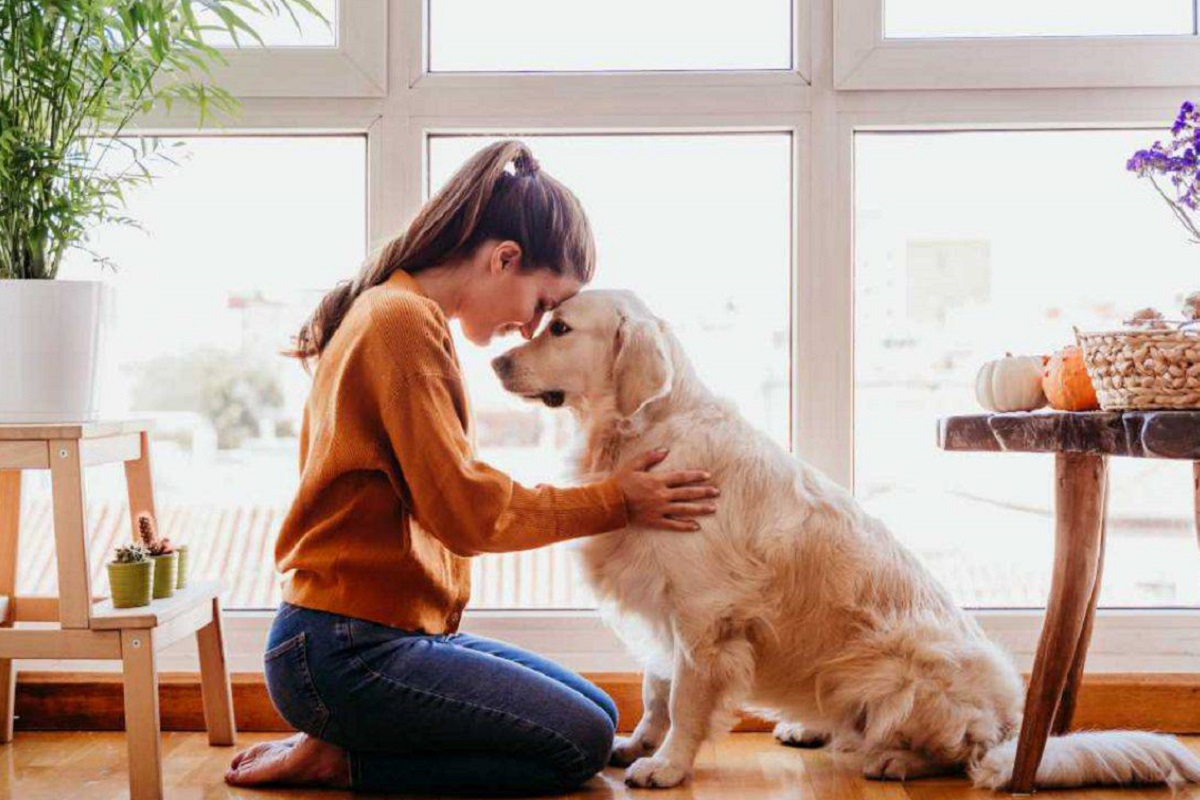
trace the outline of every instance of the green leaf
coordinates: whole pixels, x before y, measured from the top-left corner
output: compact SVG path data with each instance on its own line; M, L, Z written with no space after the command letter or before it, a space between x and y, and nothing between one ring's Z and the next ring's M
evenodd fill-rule
M239 45L247 37L262 44L262 38L248 21L256 15L287 13L295 20L294 8L322 17L309 0L0 0L0 182L0 277L51 277L67 249L86 246L87 232L102 220L120 218L127 188L144 185L156 177L149 165L159 158L159 140L141 141L120 175L106 156L111 150L130 150L123 132L135 115L149 112L160 99L169 113L178 100L198 107L201 125L237 111L239 101L212 81L212 65L228 63L222 52L202 40L205 30L227 30ZM219 26L204 24L197 10L206 9ZM164 157L167 167L178 162Z

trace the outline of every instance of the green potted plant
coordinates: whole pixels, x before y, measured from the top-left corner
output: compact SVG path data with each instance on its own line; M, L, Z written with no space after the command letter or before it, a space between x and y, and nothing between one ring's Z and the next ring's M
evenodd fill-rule
M128 608L148 605L151 601L152 573L152 564L146 550L137 543L116 548L114 559L107 566L113 606L117 608Z
M168 539L160 539L157 534L156 526L150 515L141 515L137 518L141 546L147 551L149 559L153 564L153 599L169 598L174 595L178 574L179 556Z
M87 246L89 231L102 223L138 224L122 213L126 189L154 179L149 167L158 160L171 161L154 137L127 142L120 136L134 117L179 100L197 105L201 127L211 111L233 112L238 105L228 91L193 78L225 60L218 49L204 42L205 31L225 31L239 47L243 35L263 42L245 18L251 14L278 16L284 10L297 22L295 9L324 18L309 0L5 0L0 3L0 223L0 320L21 335L0 345L0 422L77 422L96 418L107 335L115 306L109 287L101 281L55 281L65 252L80 248L103 267L113 263ZM119 171L104 159L113 149L131 163Z
M182 544L180 545L175 545L175 550L178 555L177 578L175 586L176 589L181 589L186 587L188 582L188 571L189 561L188 557L189 551L188 545Z

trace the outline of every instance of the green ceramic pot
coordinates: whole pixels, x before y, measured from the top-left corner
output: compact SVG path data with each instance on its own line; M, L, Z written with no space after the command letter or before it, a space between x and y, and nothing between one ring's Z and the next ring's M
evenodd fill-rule
M172 597L175 591L179 563L178 554L174 552L169 554L151 557L150 561L154 563L153 598L158 599Z
M178 562L177 577L175 585L176 590L186 587L188 579L188 554L189 550L187 545L182 545L175 548L178 555Z
M114 608L129 608L149 605L151 601L152 573L154 565L149 561L133 563L114 563L110 562L107 566Z

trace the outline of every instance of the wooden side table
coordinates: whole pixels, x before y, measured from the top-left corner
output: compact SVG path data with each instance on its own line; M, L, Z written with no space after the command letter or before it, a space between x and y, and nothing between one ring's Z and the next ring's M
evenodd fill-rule
M194 633L199 651L204 715L211 745L233 745L235 733L230 686L222 639L219 582L192 582L173 596L140 608L114 609L109 601L92 597L83 478L84 467L123 461L135 540L138 515L155 517L147 422L108 422L70 425L0 425L0 743L12 740L15 676L12 659L112 659L122 661L131 800L163 798L158 683L156 651ZM51 473L59 597L16 597L21 470L48 469ZM22 622L58 622L55 627L21 627Z
M1103 570L1107 489L1107 460L1109 456L1175 459L1193 461L1196 486L1200 489L1200 411L1156 411L1152 412L1021 412L948 417L939 420L938 445L947 451L1033 452L1055 454L1055 559L1050 595L1029 685L1010 791L1015 794L1029 794L1049 736L1065 733L1071 724L1090 640Z

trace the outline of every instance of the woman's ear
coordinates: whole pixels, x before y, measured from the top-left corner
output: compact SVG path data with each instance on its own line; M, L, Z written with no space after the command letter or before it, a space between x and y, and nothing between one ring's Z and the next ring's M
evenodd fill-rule
M517 272L521 266L522 249L516 241L506 240L500 242L493 247L489 262L489 270L494 273L498 273L506 271Z
M646 319L624 319L618 327L614 365L614 378L618 411L625 418L631 418L647 404L666 395L670 391L673 378L673 367L668 350L667 343L657 320L651 317Z

